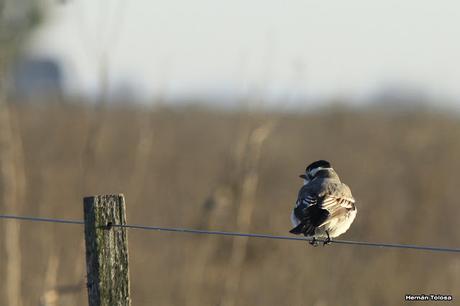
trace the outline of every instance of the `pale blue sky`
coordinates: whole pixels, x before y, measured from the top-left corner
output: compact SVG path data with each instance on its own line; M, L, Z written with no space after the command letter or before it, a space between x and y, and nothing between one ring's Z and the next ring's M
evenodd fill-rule
M37 52L56 55L66 62L75 79L68 83L71 91L93 91L97 88L98 54L107 51L111 84L127 82L138 84L146 95L155 95L159 89L168 97L221 92L229 96L241 96L251 89L263 88L263 93L270 98L293 96L325 97L346 96L360 97L388 84L400 83L422 88L436 95L444 95L460 101L460 3L456 1L391 0L383 1L360 0L336 1L319 1L239 0L227 1L205 0L184 1L172 0L162 1L140 0L69 0L66 5L52 4L52 18L37 34L31 44Z

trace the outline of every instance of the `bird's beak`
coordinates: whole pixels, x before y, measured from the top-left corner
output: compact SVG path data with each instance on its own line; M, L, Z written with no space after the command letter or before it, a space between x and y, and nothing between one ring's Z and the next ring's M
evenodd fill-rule
M299 176L299 177L306 180L307 178L308 177L304 174L300 175Z

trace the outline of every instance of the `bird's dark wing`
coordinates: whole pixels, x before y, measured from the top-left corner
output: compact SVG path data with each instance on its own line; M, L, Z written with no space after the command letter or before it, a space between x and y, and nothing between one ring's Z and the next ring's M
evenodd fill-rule
M329 211L322 208L321 204L324 199L313 193L308 193L310 194L305 194L297 200L297 205L294 209L294 215L301 223L294 228L289 232L295 234L300 234L302 233L307 236L311 236L315 234L315 229L320 225L327 219L329 215Z

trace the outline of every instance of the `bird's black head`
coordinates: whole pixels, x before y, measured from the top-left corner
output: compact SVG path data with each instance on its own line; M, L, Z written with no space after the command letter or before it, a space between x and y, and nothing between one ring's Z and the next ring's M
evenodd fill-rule
M300 175L300 177L307 181L312 179L317 171L314 170L317 170L319 168L331 168L331 164L328 161L324 160L319 160L317 161L316 161L307 166L305 170L305 174Z
M312 163L308 166L306 167L306 171L307 173L312 171L313 170L321 167L322 168L331 168L331 163L325 160L319 160Z

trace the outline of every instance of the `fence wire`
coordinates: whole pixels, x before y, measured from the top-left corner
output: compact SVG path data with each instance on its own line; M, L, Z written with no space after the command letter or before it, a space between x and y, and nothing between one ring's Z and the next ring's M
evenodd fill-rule
M115 227L132 229L152 231L171 232L208 235L242 237L257 238L279 240L288 240L310 242L312 238L305 237L285 236L266 234L245 233L222 231L201 230L186 228L163 227L143 225L121 224L111 224L110 227ZM351 245L385 248L410 249L428 251L450 253L460 253L460 248L441 247L405 244L387 243L378 243L362 241L339 240L331 239L330 243L334 244ZM9 215L0 215L0 219L5 219L25 221L53 223L70 224L83 225L85 221L79 220L74 220L55 218L48 218L27 216ZM321 238L315 241L324 242Z

